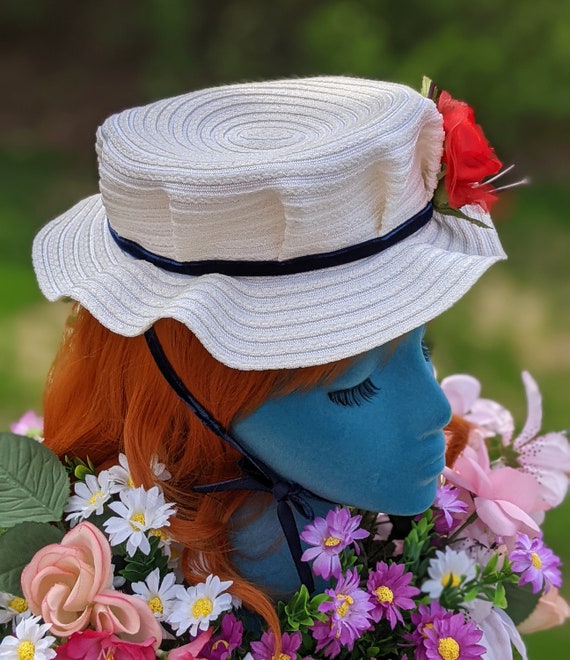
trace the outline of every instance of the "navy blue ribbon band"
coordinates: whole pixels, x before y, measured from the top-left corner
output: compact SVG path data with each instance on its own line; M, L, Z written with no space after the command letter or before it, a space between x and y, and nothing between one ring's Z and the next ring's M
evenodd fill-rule
M238 464L244 476L217 483L197 486L192 489L197 492L208 493L235 490L250 490L271 493L277 504L277 515L298 574L302 584L306 586L311 594L314 590L314 582L309 565L301 561L302 549L298 530L292 509L292 505L305 518L313 520L314 513L308 501L308 497L320 498L304 489L298 484L284 480L268 466L251 455L206 409L190 392L176 372L166 356L154 329L150 328L144 334L150 352L163 376L178 396L207 428L243 455Z
M429 222L433 214L433 207L431 201L426 207L387 234L351 246L328 252L301 256L280 261L266 260L222 260L212 259L193 261L178 261L153 253L134 241L120 236L108 223L109 230L114 240L124 252L138 259L144 260L166 271L193 276L215 273L231 276L265 276L288 275L317 270L349 263L378 254L415 233Z

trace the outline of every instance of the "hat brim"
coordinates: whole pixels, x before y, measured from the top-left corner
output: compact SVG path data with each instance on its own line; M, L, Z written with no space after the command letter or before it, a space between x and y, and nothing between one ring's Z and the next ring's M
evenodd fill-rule
M435 318L459 300L492 264L506 257L490 218L476 207L469 208L470 215L490 225L485 229L465 220L435 213L433 219L413 236L379 254L348 264L306 273L269 277L232 277L216 274L193 277L167 272L123 253L111 237L100 194L82 201L41 229L34 242L33 262L41 290L50 301L69 296L81 304L110 331L126 336L140 335L160 318L172 317L187 326L215 358L230 367L243 370L295 368L333 362L377 347Z

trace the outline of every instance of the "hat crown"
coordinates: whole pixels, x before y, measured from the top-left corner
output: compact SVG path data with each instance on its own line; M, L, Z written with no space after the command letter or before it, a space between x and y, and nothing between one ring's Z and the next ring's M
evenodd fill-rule
M179 261L214 259L280 260L339 249L386 234L419 211L431 198L437 182L443 139L442 119L433 102L404 85L343 77L321 77L245 84L207 89L121 112L107 119L97 132L101 194L110 224L120 236L135 241L152 252Z

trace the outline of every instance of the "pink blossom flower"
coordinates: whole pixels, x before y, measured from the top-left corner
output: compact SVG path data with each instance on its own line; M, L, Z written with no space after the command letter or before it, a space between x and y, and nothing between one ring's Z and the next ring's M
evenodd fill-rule
M526 534L519 534L514 549L509 556L512 563L512 570L520 575L519 585L531 584L533 593L539 593L543 588L547 592L551 586L560 587L562 583L562 577L559 568L561 564L560 560L543 542L541 537L530 539Z
M443 474L447 481L473 495L470 510L475 510L480 519L494 534L504 537L513 537L520 531L534 537L539 533L540 529L529 513L538 512L544 508L539 498L538 485L534 478L515 469L507 467L491 470L488 454L483 443L476 451L468 445L456 461L453 469L445 468Z
M55 635L65 638L90 626L99 631L120 634L126 641L141 642L153 636L156 649L162 638L161 629L148 605L138 598L112 589L111 550L106 538L95 526L88 522L82 522L65 535L60 544L51 544L38 551L22 572L21 582L24 595L32 612L42 616L45 622L51 624L51 632Z
M57 647L57 660L99 660L103 658L113 658L113 660L154 660L156 656L153 646L155 639L151 638L138 643L124 641L112 633L103 631L86 630L72 634L67 642Z
M481 639L483 634L472 621L465 621L463 614L455 614L450 617L435 617L431 626L424 626L423 632L425 636L424 645L426 657L430 660L440 660L444 658L454 658L464 660L476 660L482 657L487 648L478 643Z
M11 424L10 429L13 433L24 436L27 436L40 441L43 441L43 418L37 415L33 410L29 410L20 417L15 423Z
M375 570L370 573L367 583L367 587L373 608L369 614L373 621L378 622L384 618L388 620L391 628L394 629L398 621L404 623L400 610L409 610L414 608L415 604L412 598L420 594L420 589L409 585L414 575L409 572L405 572L404 564L378 562Z
M523 634L545 630L555 626L563 624L570 616L570 605L560 595L557 588L553 587L547 592L542 595L535 609L527 619L518 626L519 631Z
M332 577L339 578L341 573L340 553L349 545L354 544L355 549L358 554L358 546L355 541L369 536L369 532L359 528L361 516L351 516L349 509L339 507L328 512L325 519L318 517L304 529L300 536L303 541L312 546L304 552L301 559L305 561L314 560L312 568L315 575L319 575L328 580Z
M510 412L498 403L489 399L480 398L481 388L479 381L472 376L464 374L456 374L445 378L441 381L441 386L450 404L453 413L476 425L476 429L470 434L470 444L477 446L486 437L491 437L497 435L506 436L514 432L514 421Z
M260 641L255 642L251 642L251 649L254 660L273 660L275 657L275 637L273 633L269 632L264 632ZM282 648L280 658L283 656L292 660L297 660L297 653L302 641L302 637L300 632L290 633L292 634L284 633L282 636Z
M339 581L335 589L327 589L325 593L331 597L330 601L323 602L318 608L321 612L330 613L327 622L317 621L311 630L313 638L317 641L317 652L323 649L326 657L335 657L344 646L351 652L355 642L363 632L371 629L371 611L374 607L367 593L359 588L359 578L356 569L347 571L346 576Z
M528 372L523 372L522 378L526 393L528 410L526 422L520 434L511 444L518 453L518 460L522 471L533 476L539 485L540 495L550 508L558 506L565 498L568 488L568 475L570 471L570 446L568 439L564 433L548 433L544 435L538 435L542 422L542 399L537 384ZM510 437L506 436L505 440L510 442Z

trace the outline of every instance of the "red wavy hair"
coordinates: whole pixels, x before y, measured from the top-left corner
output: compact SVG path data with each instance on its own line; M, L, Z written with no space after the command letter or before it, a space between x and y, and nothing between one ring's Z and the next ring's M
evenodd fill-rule
M156 481L149 464L154 456L166 465L173 478L161 484L166 499L176 503L177 513L171 521L171 535L185 547L183 562L185 578L190 582L202 582L210 572L233 581L232 593L243 601L245 606L261 615L279 637L279 625L271 600L260 588L244 580L232 565L228 531L229 519L249 496L245 491L203 495L192 491L194 485L220 481L239 475L236 462L241 456L226 443L207 430L172 390L156 366L143 336L125 338L106 329L83 308L77 305L68 320L62 344L50 373L44 395L45 443L59 455L88 456L99 470L114 464L120 451L126 454L135 484L150 487ZM242 371L232 369L215 360L185 326L173 319L162 319L155 324L155 329L166 354L179 375L193 394L225 428L229 428L233 419L254 410L270 396L312 386L336 377L351 364L351 359L328 365L290 370Z

